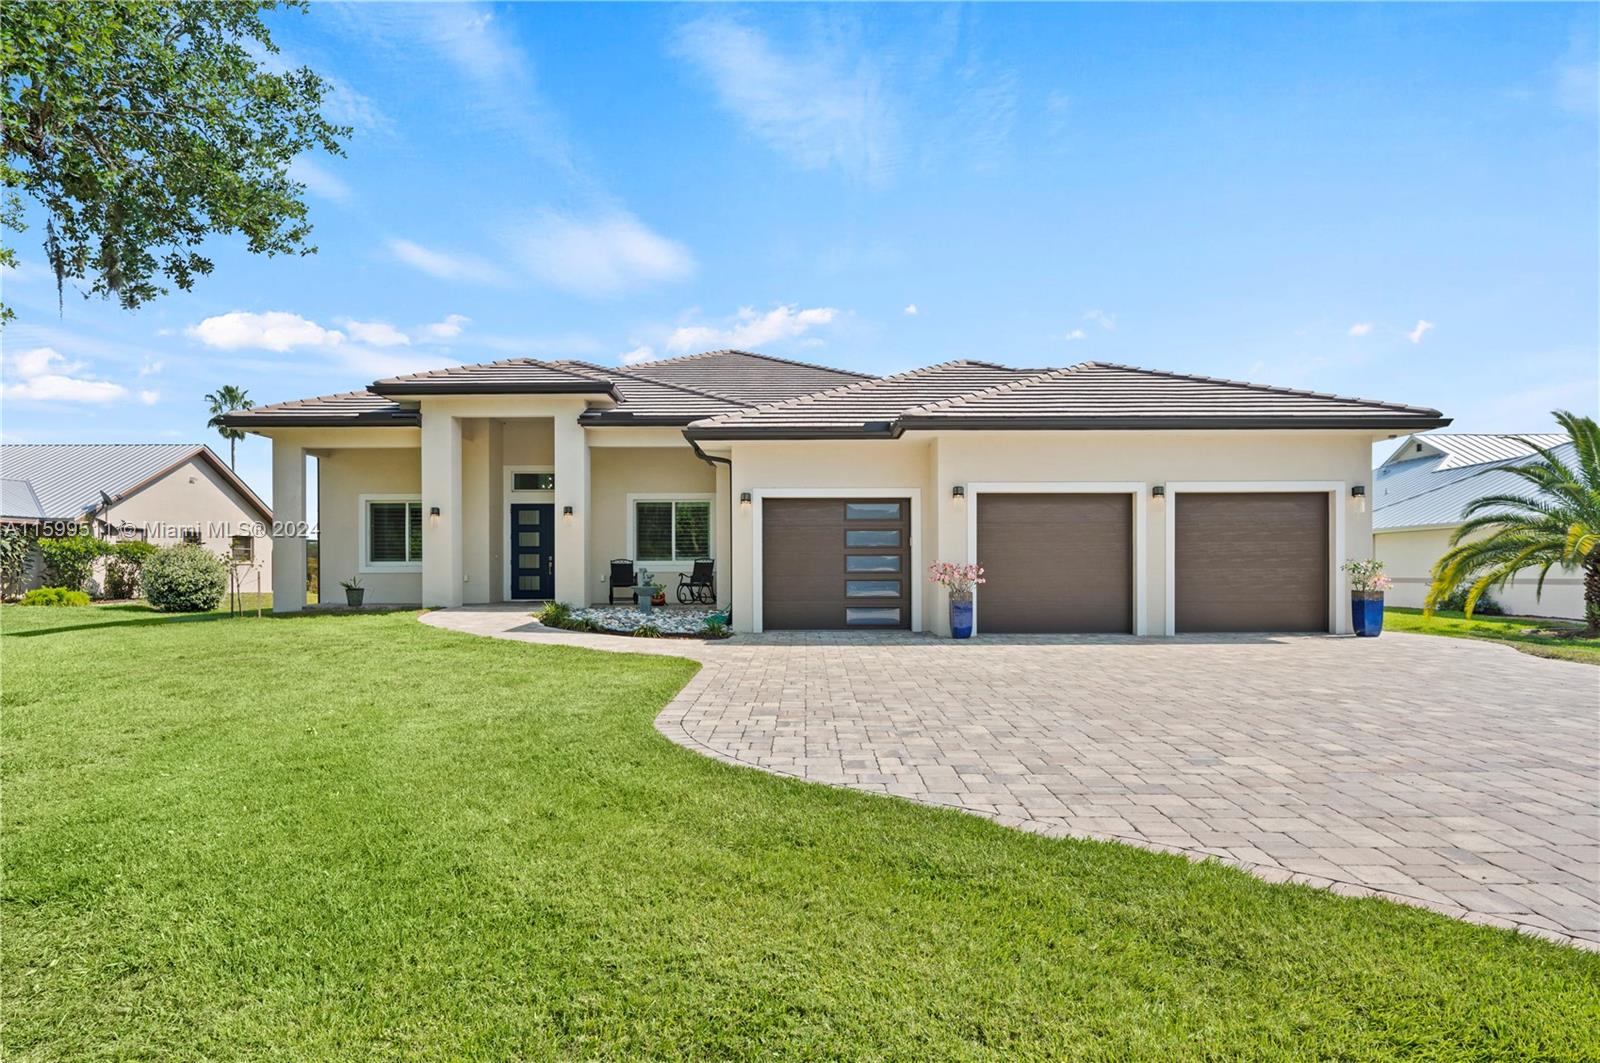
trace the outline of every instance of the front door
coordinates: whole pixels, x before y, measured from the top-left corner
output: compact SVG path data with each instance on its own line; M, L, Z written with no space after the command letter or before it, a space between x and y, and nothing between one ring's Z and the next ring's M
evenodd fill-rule
M551 599L553 595L554 565L554 544L553 537L554 505L547 503L511 504L510 509L510 551L511 599Z

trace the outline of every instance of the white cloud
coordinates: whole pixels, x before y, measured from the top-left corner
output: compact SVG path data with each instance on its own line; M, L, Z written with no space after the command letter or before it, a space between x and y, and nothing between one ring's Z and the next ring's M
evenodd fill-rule
M160 374L163 368L163 362L159 360L146 360L141 366L137 374L142 377Z
M1362 337L1367 335L1372 332L1373 327L1372 323L1366 322L1352 324L1349 328L1347 334L1352 337Z
M648 345L640 345L620 356L620 362L624 365L633 365L648 361L657 357L654 349Z
M84 370L82 363L70 362L53 348L43 347L23 351L9 358L9 374L15 381L5 383L0 392L6 399L22 401L50 401L95 404L105 404L121 400L127 393L125 388L113 382L71 375Z
M460 314L449 314L442 320L420 326L417 332L418 336L424 340L442 341L452 339L460 334L464 326L470 323L470 318Z
M405 333L386 322L378 321L363 322L350 319L340 319L339 322L354 341L378 347L409 345L412 341Z
M907 305L904 309L904 314L911 316L918 316L919 310L916 304L912 303Z
M1084 313L1083 320L1098 323L1104 330L1114 331L1116 327L1116 316L1095 308Z
M525 270L554 287L586 295L614 294L654 282L681 280L693 274L696 262L685 247L648 229L633 216L622 212L583 220L553 212L547 212L515 236L516 253Z
M390 239L387 243L390 253L399 261L429 275L440 279L496 285L507 284L507 277L499 268L476 256L437 251L404 239Z
M1416 325L1413 329L1406 333L1406 337L1412 344L1419 344L1426 332L1430 331L1435 327L1433 323L1425 320L1419 319Z
M314 322L295 314L279 311L260 313L237 311L205 319L184 331L208 346L227 350L254 348L285 352L301 347L332 347L344 342L345 336L336 330L326 329Z
M779 341L799 338L812 329L830 324L839 312L833 308L798 309L793 305L781 305L762 315L752 308L742 308L729 323L722 327L702 325L681 326L673 330L666 342L667 349L675 351L722 348L755 349Z
M1076 328L1065 334L1065 340L1069 341L1080 341L1086 339L1086 334L1084 330L1080 328Z
M288 171L289 178L306 186L309 191L324 198L340 202L347 202L351 196L351 189L345 181L311 158L304 156L298 156L292 161Z
M160 395L159 391L146 389L139 391L138 396L140 401L147 406L152 406L158 403L160 399Z
M880 182L892 175L897 161L898 124L874 56L829 45L782 53L765 34L719 14L704 17L686 24L676 35L675 50L709 78L723 106L736 115L756 136L806 170L836 168L852 176Z

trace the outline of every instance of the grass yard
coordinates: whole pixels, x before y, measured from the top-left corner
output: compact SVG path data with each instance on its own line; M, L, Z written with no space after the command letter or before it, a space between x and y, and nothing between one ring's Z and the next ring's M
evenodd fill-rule
M0 610L4 713L3 1055L9 1059L733 1058L1426 1059L1595 1059L1600 1053L1600 956L1373 900L1352 900L1112 844L1039 839L972 816L774 777L701 758L660 738L650 720L695 671L691 662L486 640L424 627L409 612L234 620L169 618L125 608Z
M1459 612L1438 611L1433 617L1425 617L1421 609L1385 607L1384 626L1387 630L1502 642L1533 655L1600 665L1600 638L1578 637L1583 625L1577 622L1536 618L1493 616L1475 616L1469 619Z

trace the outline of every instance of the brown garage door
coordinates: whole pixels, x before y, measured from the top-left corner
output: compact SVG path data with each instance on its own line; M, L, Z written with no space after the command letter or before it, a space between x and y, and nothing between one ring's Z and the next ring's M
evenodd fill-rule
M768 629L835 629L860 627L909 628L911 575L909 568L910 527L908 502L902 499L766 499L762 505L763 573L763 628Z
M1175 496L1175 628L1179 632L1282 631L1328 631L1329 505L1327 493L1181 493Z
M1133 623L1132 500L1131 494L1011 494L987 493L977 496L977 556L986 573L977 594L977 626L982 633L1066 633L1131 632Z

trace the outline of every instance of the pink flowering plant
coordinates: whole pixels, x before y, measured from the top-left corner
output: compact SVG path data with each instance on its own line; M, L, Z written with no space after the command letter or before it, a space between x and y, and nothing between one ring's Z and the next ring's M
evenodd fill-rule
M968 601L972 599L974 586L987 582L983 577L984 569L979 564L961 564L949 562L934 562L929 567L929 581L946 588L952 601Z
M1349 575L1352 589L1355 593L1370 594L1380 594L1392 587L1392 579L1383 573L1384 562L1376 559L1348 559L1342 566L1342 570Z

